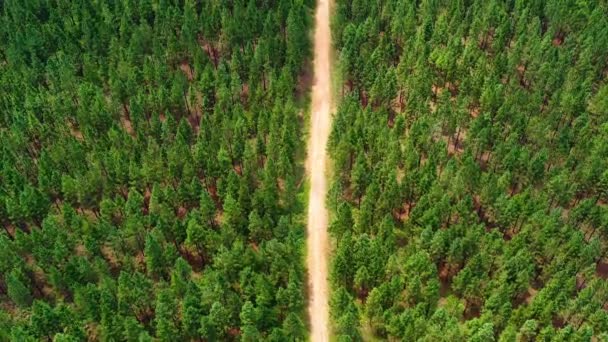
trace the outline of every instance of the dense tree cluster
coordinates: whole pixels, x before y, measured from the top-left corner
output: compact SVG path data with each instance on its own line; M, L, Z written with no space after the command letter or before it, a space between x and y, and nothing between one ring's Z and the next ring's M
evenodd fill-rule
M336 241L330 279L334 288L331 303L334 331L343 342L374 336L396 340L455 341L587 341L608 339L608 102L608 7L605 1L433 0L336 0L333 28L343 97L336 114L329 146L335 168L328 199L333 215L329 230Z
M100 340L115 341L244 340L300 340L305 338L302 203L298 195L302 178L301 122L306 90L301 80L304 63L309 55L310 0L168 0L80 1L12 0L0 3L0 226L0 341L71 341Z

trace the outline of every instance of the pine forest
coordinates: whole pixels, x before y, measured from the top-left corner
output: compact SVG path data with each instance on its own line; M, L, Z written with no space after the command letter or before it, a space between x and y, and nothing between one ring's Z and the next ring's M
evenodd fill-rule
M336 333L346 341L377 338L407 341L608 341L608 83L608 7L605 1L468 1L338 0L332 20L343 100L337 108L329 145L335 169L327 202L335 214L328 229L337 242L331 267L332 298L331 304Z
M319 341L436 341L457 342L608 341L608 1L598 0L0 0L0 342L161 341Z
M297 87L310 50L308 36L311 3L299 1L77 1L17 0L0 3L0 126L0 217L4 232L0 237L0 340L23 341L143 341L216 340L300 340L306 336L304 264L302 258L304 240L303 203L299 196L302 180L302 123L307 89Z

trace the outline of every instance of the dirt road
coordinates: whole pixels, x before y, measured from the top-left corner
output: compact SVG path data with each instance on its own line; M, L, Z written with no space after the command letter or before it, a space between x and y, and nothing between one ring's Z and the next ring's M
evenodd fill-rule
M314 54L314 75L315 79L312 89L311 126L308 147L307 171L310 178L310 188L307 231L308 235L307 244L307 265L309 276L309 315L311 327L311 342L329 341L328 276L328 254L329 250L327 233L328 215L325 206L325 199L327 191L326 170L326 146L331 125L330 111L332 107L330 69L331 32L329 22L330 0L318 0L315 17Z

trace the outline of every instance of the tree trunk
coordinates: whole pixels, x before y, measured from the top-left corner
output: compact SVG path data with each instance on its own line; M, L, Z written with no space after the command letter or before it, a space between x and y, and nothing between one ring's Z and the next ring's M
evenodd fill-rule
M189 115L193 114L192 113L190 109L188 104L187 93L185 90L183 93L183 96L185 104L188 114Z
M11 234L7 226L3 224L4 225L2 225L7 234L7 235L11 241L14 241L14 237L13 234Z

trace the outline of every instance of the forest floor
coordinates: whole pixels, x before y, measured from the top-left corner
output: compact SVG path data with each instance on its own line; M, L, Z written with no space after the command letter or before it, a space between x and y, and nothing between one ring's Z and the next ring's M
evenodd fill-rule
M327 190L326 167L327 156L326 147L331 127L330 112L332 104L332 89L330 67L331 34L329 20L330 0L318 0L316 8L314 42L314 82L312 89L311 124L307 155L307 171L310 178L310 184L307 231L308 238L307 249L307 264L309 284L309 314L311 329L311 341L329 341L328 272L328 261L329 247L327 231L328 219L328 213L325 204Z

